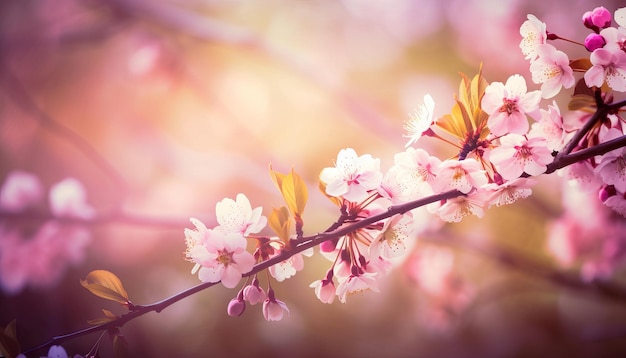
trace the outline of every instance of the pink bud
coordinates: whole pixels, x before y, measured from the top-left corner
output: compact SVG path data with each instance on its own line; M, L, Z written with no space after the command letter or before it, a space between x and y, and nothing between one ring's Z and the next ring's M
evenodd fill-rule
M233 298L229 303L227 309L227 311L228 315L233 316L240 316L244 313L246 306L244 301L239 299L240 298Z
M243 298L253 305L263 302L266 298L266 295L263 289L259 285L259 281L255 278L252 284L244 287L243 292Z
M601 35L594 33L590 33L586 38L584 42L585 47L588 51L592 52L597 49L602 47L606 44L606 40Z
M599 190L598 195L598 197L601 202L605 202L606 200L612 196L616 195L617 193L614 186L612 185L605 185Z
M611 25L612 17L610 12L604 7L600 6L601 7L597 7L592 11L587 11L583 16L582 20L584 25L588 28L592 30L597 33L602 29L609 27Z
M322 252L330 252L334 251L336 246L337 242L336 240L329 240L321 243L319 247Z

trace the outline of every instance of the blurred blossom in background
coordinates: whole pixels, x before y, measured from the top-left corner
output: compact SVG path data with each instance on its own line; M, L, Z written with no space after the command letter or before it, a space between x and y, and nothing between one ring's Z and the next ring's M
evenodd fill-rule
M268 164L285 173L293 166L309 185L310 199L304 218L306 235L322 231L338 217L337 209L316 189L320 170L332 165L339 150L348 147L381 159L381 170L391 167L394 153L404 150L403 123L429 92L436 102L435 118L449 112L458 89L459 71L473 77L481 66L488 81L503 81L517 72L526 78L530 90L536 90L519 45L519 28L530 12L547 24L550 31L582 42L589 31L582 25L581 14L601 5L613 12L621 1L422 0L264 1L138 0L12 0L0 2L0 63L3 75L0 96L0 179L3 184L2 208L49 210L63 217L106 218L86 226L48 220L4 220L0 227L0 326L16 318L20 343L27 349L52 337L83 328L105 308L121 313L121 309L88 293L78 283L91 269L106 269L119 275L135 304L152 303L198 283L185 257L184 227L191 227L190 216L215 226L215 202L244 192L254 207L263 206L265 215L282 201L268 174ZM242 317L228 317L226 307L237 291L218 286L189 297L158 314L149 314L121 328L136 356L274 356L408 357L599 356L626 350L625 339L603 339L626 322L625 310L604 301L587 300L514 271L503 269L487 257L456 247L431 244L437 235L455 235L467 240L500 242L554 265L580 263L589 277L620 273L618 267L606 267L620 252L595 246L574 235L582 230L597 232L595 225L582 225L576 211L586 201L571 188L561 193L559 177L544 177L532 196L512 206L490 209L483 219L465 218L463 222L434 230L430 241L416 244L415 253L391 275L377 293L364 293L330 305L321 304L308 284L322 277L328 262L318 256L303 259L306 267L293 278L275 285L276 294L289 305L290 314L280 322L265 322L259 305L248 308ZM88 336L64 344L67 352L85 354L98 337ZM426 138L419 146L445 157L451 152ZM581 255L586 249L603 251L605 260L598 263ZM568 91L555 99L566 109ZM598 207L588 215L608 220ZM102 357L110 354L110 344L102 343ZM585 55L584 49L564 46L576 54Z

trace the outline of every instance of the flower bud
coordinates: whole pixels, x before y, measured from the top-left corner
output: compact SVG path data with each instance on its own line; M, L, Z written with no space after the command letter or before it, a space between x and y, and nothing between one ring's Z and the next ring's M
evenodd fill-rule
M582 20L584 25L588 28L592 30L597 33L602 29L609 27L611 25L612 17L610 12L604 7L600 6L601 7L597 7L592 11L588 11L583 15Z
M606 200L612 196L616 195L617 193L614 186L612 185L605 185L599 190L598 195L598 197L601 202L605 202Z
M263 302L266 298L265 292L259 285L259 281L255 278L252 284L244 287L243 292L243 298L253 305Z
M331 252L335 250L337 242L337 240L329 240L321 243L319 247L322 252Z
M239 299L240 298L233 298L229 303L227 309L227 311L228 315L233 316L240 316L244 313L246 306L244 301Z
M599 34L594 33L590 33L586 38L584 42L585 47L588 51L592 52L597 49L603 47L606 43L606 39L605 41L604 37Z

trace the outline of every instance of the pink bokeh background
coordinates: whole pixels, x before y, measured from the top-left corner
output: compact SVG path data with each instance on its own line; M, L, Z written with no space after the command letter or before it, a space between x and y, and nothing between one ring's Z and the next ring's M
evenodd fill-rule
M130 0L90 1L46 0L38 1L8 1L0 3L0 63L3 75L0 90L0 181L16 169L38 176L44 192L69 177L83 184L87 202L103 220L79 229L90 232L89 243L59 264L59 276L46 278L46 270L18 289L0 290L0 327L17 318L18 338L25 349L58 335L83 328L105 308L121 314L124 309L90 294L78 284L92 269L107 269L121 277L133 302L143 304L160 300L200 282L190 272L193 265L184 260L184 229L192 216L214 225L215 202L244 192L255 207L263 206L265 215L282 201L268 174L268 164L285 173L293 167L309 185L310 198L304 217L306 234L322 231L338 217L337 209L317 189L319 171L333 163L339 150L348 147L381 159L383 171L391 166L394 153L404 150L403 123L428 92L436 99L435 116L449 113L460 80L459 71L473 77L481 66L488 81L503 81L516 72L531 82L528 64L519 48L519 27L530 12L548 24L548 31L582 41L589 31L580 20L583 13L601 5L614 12L621 1L421 0L264 1ZM460 224L446 225L418 245L408 264L400 264L377 293L364 293L327 306L317 300L308 284L323 277L329 263L318 256L305 259L305 269L274 288L291 312L281 322L266 322L258 306L248 307L243 317L228 317L225 307L238 291L215 287L188 298L159 313L149 314L121 328L136 356L167 357L239 356L446 357L606 356L626 351L624 309L607 301L586 298L513 270L505 269L487 257L458 247L433 244L438 235L453 235L467 240L500 242L544 262L558 264L559 256L576 249L548 236L562 225L562 214L575 217L566 207L585 206L586 199L562 190L561 178L543 177L533 196L512 206L491 209L483 219L467 218ZM96 334L63 344L69 352L85 354L97 340ZM41 221L9 219L4 225L18 225L22 236L34 238ZM438 143L426 140L419 145L446 158L451 152ZM0 273L25 264L39 265L35 251ZM585 50L564 43L571 57L586 55ZM7 250L15 235L0 236L0 250ZM111 344L105 340L101 345L101 356L111 356ZM566 109L567 93L556 99ZM46 210L45 193L36 208ZM619 339L606 339L615 331L622 333ZM604 215L594 206L589 215ZM52 120L75 134L49 124Z

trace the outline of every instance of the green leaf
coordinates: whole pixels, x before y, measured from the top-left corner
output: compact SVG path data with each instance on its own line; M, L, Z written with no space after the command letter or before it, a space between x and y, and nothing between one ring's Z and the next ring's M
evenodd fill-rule
M94 270L88 274L85 280L80 280L81 285L87 289L93 294L99 297L117 302L125 305L130 302L127 293L118 277L114 274L105 270Z

